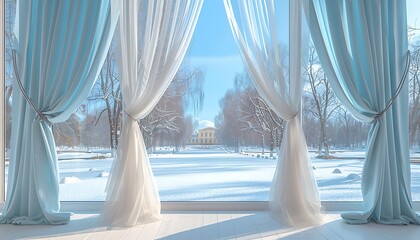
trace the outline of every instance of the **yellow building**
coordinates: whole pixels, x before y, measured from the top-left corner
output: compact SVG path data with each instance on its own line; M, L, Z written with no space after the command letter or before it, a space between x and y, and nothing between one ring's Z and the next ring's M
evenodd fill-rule
M217 143L216 134L216 129L212 127L208 127L203 129L198 130L198 132L194 133L191 139L191 140L190 144L197 145L215 145L219 143Z

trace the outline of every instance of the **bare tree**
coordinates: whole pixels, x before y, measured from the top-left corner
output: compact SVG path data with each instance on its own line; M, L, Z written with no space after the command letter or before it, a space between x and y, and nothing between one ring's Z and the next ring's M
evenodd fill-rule
M273 111L262 97L260 97L256 89L252 86L249 86L241 92L241 103L239 109L239 121L243 123L243 131L253 131L261 135L263 152L264 154L265 138L265 133L269 134L270 157L272 157L275 149L280 146L281 138L283 131L283 124L284 120L282 119L276 114Z
M5 52L5 100L5 112L6 116L4 120L5 120L5 141L6 148L10 148L11 133L12 117L12 105L13 85L13 81L15 74L12 62L12 50L14 42L13 31L16 12L16 0L6 0L5 5Z
M335 134L335 138L334 143L340 143L346 147L352 149L357 146L359 146L366 141L368 129L369 129L369 125L365 123L359 121L354 118L347 109L341 106L338 110L335 121L338 124L331 123L331 125L336 125ZM344 131L345 134L343 134L343 129Z
M408 26L408 37L410 41L414 39L413 38L417 36L420 31L420 28L417 27L415 23L415 26Z
M156 145L154 141L155 137L157 138L158 135L168 135L172 137L174 135L181 132L181 126L178 125L178 120L184 117L182 109L180 105L182 99L179 97L170 97L164 96L158 103L152 111L144 119L140 120L140 125L142 130L146 145L150 149L154 145Z
M270 149L270 156L273 156L274 150L279 146L283 129L283 119L277 116L262 97L258 93L254 86L251 83L249 77L243 73L241 74L236 74L235 79L234 89L228 90L223 98L219 102L221 110L215 120L215 122L218 132L219 141L232 148L236 151L239 151L240 143L253 142L256 137L260 139L259 143L264 154L266 144Z
M334 94L323 70L320 65L316 51L312 43L311 44L308 49L308 58L306 62L305 71L309 87L307 91L311 96L310 100L305 102L304 111L313 115L318 120L319 126L319 136L318 147L319 155L329 156L329 139L327 136L327 127L328 121L333 115L339 107L340 105ZM321 153L324 149L324 154Z
M196 68L190 69L184 65L180 69L164 94L152 111L145 118L140 121L140 125L144 136L146 145L151 153L152 147L164 144L169 144L175 146L177 152L189 141L192 133L192 119L186 115L189 109L194 114L201 110L204 98L203 85L204 77L202 71ZM162 139L167 140L162 144Z
M114 54L113 48L111 47L108 52L103 66L97 80L94 85L88 98L88 102L92 103L97 112L94 124L97 125L100 120L103 116L107 116L109 127L109 141L111 149L116 149L118 142L121 125L122 109L122 96L119 83L118 71Z
M410 145L418 144L419 139L418 135L420 124L420 40L410 43L410 48L411 60L409 82L409 115L410 113L409 122L409 135Z
M309 112L307 108L310 104L309 105L308 101L312 101L311 98L312 98L310 94L306 92L303 96L302 103L303 108L302 109L303 114L302 115L302 126L305 133L305 137L307 142L308 147L313 147L318 146L319 142L319 131L318 126L319 124L316 118Z
M220 112L215 118L215 125L217 130L216 132L219 142L223 143L226 147L231 148L236 152L239 152L241 137L244 133L242 130L243 128L240 123L238 111L240 104L240 99L239 95L237 91L231 89L226 92L224 97L219 100Z
M81 120L78 116L77 114L72 114L66 122L63 122L55 124L52 126L55 141L57 146L60 147L71 147L75 148L76 147L78 148L83 147L79 145L81 145L83 136L82 135L82 124L83 124Z

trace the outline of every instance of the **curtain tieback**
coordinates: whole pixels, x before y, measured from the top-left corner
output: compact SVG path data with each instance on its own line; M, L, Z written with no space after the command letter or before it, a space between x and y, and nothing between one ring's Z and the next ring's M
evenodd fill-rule
M15 73L17 82L20 90L22 94L25 99L36 113L39 117L40 119L46 123L51 126L52 124L52 122L48 120L47 116L38 109L35 105L33 101L27 94L20 79L20 78L17 67L16 56L16 50L14 49L12 49L12 54L13 66Z
M134 118L124 110L124 112L126 115L127 116L128 116L131 120L136 121L138 120Z
M298 116L299 113L301 109L300 105L296 113L289 119L286 121L289 121L293 119Z
M408 75L409 71L410 63L411 65L410 51L407 51L407 55L406 66L401 80L395 92L395 93L386 106L382 111L375 115L373 120L371 121L374 122L379 121L384 114L392 105L393 104L400 93L403 87Z

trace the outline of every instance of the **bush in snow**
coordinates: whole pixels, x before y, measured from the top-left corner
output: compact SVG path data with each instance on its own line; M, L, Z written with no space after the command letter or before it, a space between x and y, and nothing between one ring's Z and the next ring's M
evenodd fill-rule
M73 176L71 177L65 177L61 179L60 184L78 183L82 181L78 178Z
M361 179L360 175L353 173L351 175L350 173L347 177L348 179L355 180L361 180Z
M109 172L102 172L98 174L97 177L108 177L109 176Z

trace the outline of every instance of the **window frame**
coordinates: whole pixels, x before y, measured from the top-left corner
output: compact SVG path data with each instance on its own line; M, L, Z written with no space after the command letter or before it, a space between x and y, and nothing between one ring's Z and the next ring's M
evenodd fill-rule
M0 13L2 13L0 20L0 32L2 32L0 39L0 95L0 149L3 149L0 154L0 212L3 210L6 197L5 194L6 183L5 174L5 120L5 67L5 1L0 1ZM187 201L180 202L172 201L162 201L162 211L177 211L188 210L211 211L215 210L238 211L244 210L253 211L261 211L269 209L269 201L248 202L244 201L221 202L215 201L209 202ZM99 212L104 205L104 201L61 201L61 211L95 211ZM347 211L362 210L363 206L363 201L321 201L321 204L324 211ZM413 201L413 206L415 210L420 210L420 201ZM198 134L196 139L194 139L198 145L200 134ZM200 142L204 141L200 138ZM201 132L201 137L204 135Z
M1 15L0 24L0 32L3 34L0 38L0 55L1 59L0 70L0 105L1 103L0 110L0 149L2 149L0 156L0 209L2 211L5 200L5 181L6 183L5 174L5 120L5 89L5 34L4 36L5 30L5 1L0 1L0 11Z

